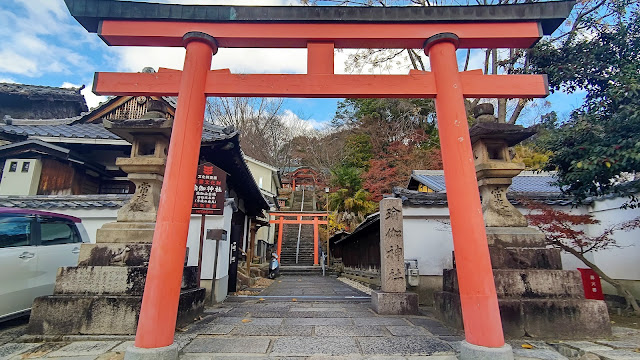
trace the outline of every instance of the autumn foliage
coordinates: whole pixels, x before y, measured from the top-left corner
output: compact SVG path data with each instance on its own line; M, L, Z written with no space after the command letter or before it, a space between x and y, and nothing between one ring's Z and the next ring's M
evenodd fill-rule
M527 204L530 211L526 216L531 225L538 228L544 233L547 244L563 250L575 256L599 275L605 281L615 287L619 294L625 298L629 307L633 308L636 314L640 315L640 307L635 298L621 283L605 274L597 265L586 258L585 254L618 246L613 236L614 232L627 231L640 228L640 217L610 226L594 235L587 231L588 225L599 224L599 220L588 214L575 214L555 209L545 204L532 202Z

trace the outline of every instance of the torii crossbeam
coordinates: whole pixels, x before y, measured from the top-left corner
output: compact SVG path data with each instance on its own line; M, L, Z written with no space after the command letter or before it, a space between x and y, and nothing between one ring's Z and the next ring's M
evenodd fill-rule
M550 35L567 17L575 2L569 1L492 6L377 7L306 7L194 6L96 0L65 0L72 14L88 31L97 33L110 46L140 46L187 47L183 71L163 69L153 74L97 73L93 92L104 95L178 95L178 100L135 345L125 356L129 359L178 358L173 342L183 261L177 254L185 254L193 187L198 159L206 96L305 97L352 97L435 98L457 269L466 341L462 347L461 358L513 359L513 355L504 341L478 190L464 102L464 97L509 98L546 97L548 89L544 75L484 75L478 71L458 72L456 48L529 48L544 35ZM335 75L333 54L335 48L423 48L430 59L431 72L412 72L407 75ZM308 48L307 74L233 74L226 70L210 70L212 57L219 47L271 48Z

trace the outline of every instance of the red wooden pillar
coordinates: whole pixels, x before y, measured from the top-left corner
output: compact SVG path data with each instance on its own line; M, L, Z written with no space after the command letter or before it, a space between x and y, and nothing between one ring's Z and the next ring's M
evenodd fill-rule
M167 347L173 344L182 278L188 231L201 139L206 99L205 93L206 77L211 65L212 57L217 51L215 38L203 33L188 33L183 38L186 49L185 61L180 83L176 115L173 126L167 161L146 281L134 347L145 349Z
M314 235L314 265L319 265L318 248L319 240L318 217L314 215L313 219Z
M283 233L284 217L280 215L278 225L278 240L277 249L278 261L281 262L281 259L280 259L282 247Z
M451 222L466 341L471 344L491 348L499 348L505 345L488 247L470 139L461 81L456 56L458 38L455 34L445 33L430 37L425 44L425 51L430 58L431 70L434 75L437 93L436 98L436 107L447 195Z

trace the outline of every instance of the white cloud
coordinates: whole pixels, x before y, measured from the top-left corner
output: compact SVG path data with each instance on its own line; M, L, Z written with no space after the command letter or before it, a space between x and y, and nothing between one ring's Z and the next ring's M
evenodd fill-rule
M10 49L6 48L0 52L0 59L3 59L0 63L0 72L4 72L13 74L30 76L38 71L38 64L31 59L16 53Z
M10 78L0 78L0 83L16 83L16 81Z
M69 82L63 82L63 84L59 87L64 88L74 88L76 89L81 87L81 85L74 84Z
M91 89L92 89L92 85L87 87L85 87L82 91L81 89L81 93L85 98L85 99L90 110L91 109L97 107L99 104L107 100L109 98L106 96L99 96L94 94Z
M305 119L301 118L290 109L286 109L283 111L282 118L284 124L293 129L297 129L304 134L315 129L315 130L319 130L324 128L326 124L320 122L314 119Z
M92 91L92 85L83 88L80 93L84 96L86 101L89 108L90 109L97 107L101 103L107 100L109 97L95 95ZM74 84L69 82L65 82L59 87L64 88L74 88L76 89L81 87L81 85Z
M307 55L305 49L249 49L221 48L212 60L212 68L217 69L228 68L235 73L305 73ZM145 67L150 66L157 70L158 66L175 69L183 69L185 52L184 48L127 47L114 49L119 56L118 67L125 71L138 72Z
M69 74L73 72L88 71L89 58L76 52L77 47L83 44L90 43L96 44L99 40L94 36L90 36L83 28L79 26L68 13L63 0L9 0L6 6L0 9L0 37L4 43L0 52L0 73L14 74L32 77L39 77L54 73L62 73Z

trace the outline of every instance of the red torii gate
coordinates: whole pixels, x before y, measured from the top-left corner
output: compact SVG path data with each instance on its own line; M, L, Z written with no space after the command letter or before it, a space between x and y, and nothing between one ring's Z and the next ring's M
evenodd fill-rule
M319 265L318 249L319 237L319 230L318 225L327 225L329 221L318 219L321 217L327 217L327 212L270 212L269 215L277 218L269 221L272 224L278 224L278 231L277 254L280 259L281 254L283 231L283 224L310 224L314 226L314 265ZM312 220L303 220L303 217L312 217ZM296 219L285 219L285 217L293 217Z
M541 75L483 75L480 71L458 72L456 48L529 48L544 35L553 32L569 14L574 1L494 6L402 8L186 6L91 0L65 0L72 14L89 31L96 32L110 46L186 46L183 71L160 69L159 73L96 73L93 92L104 95L178 96L178 100L134 351L138 357L178 356L173 340L184 259L174 254L185 254L192 195L201 137L206 96L435 98L457 268L466 342L462 355L473 359L478 353L495 358L511 358L509 347L505 345L490 261L463 98L522 98L545 97L548 93L546 78ZM334 75L334 48L422 48L430 58L431 72L412 71L409 75ZM308 48L307 74L233 74L228 70L210 70L212 57L219 47L269 48Z

